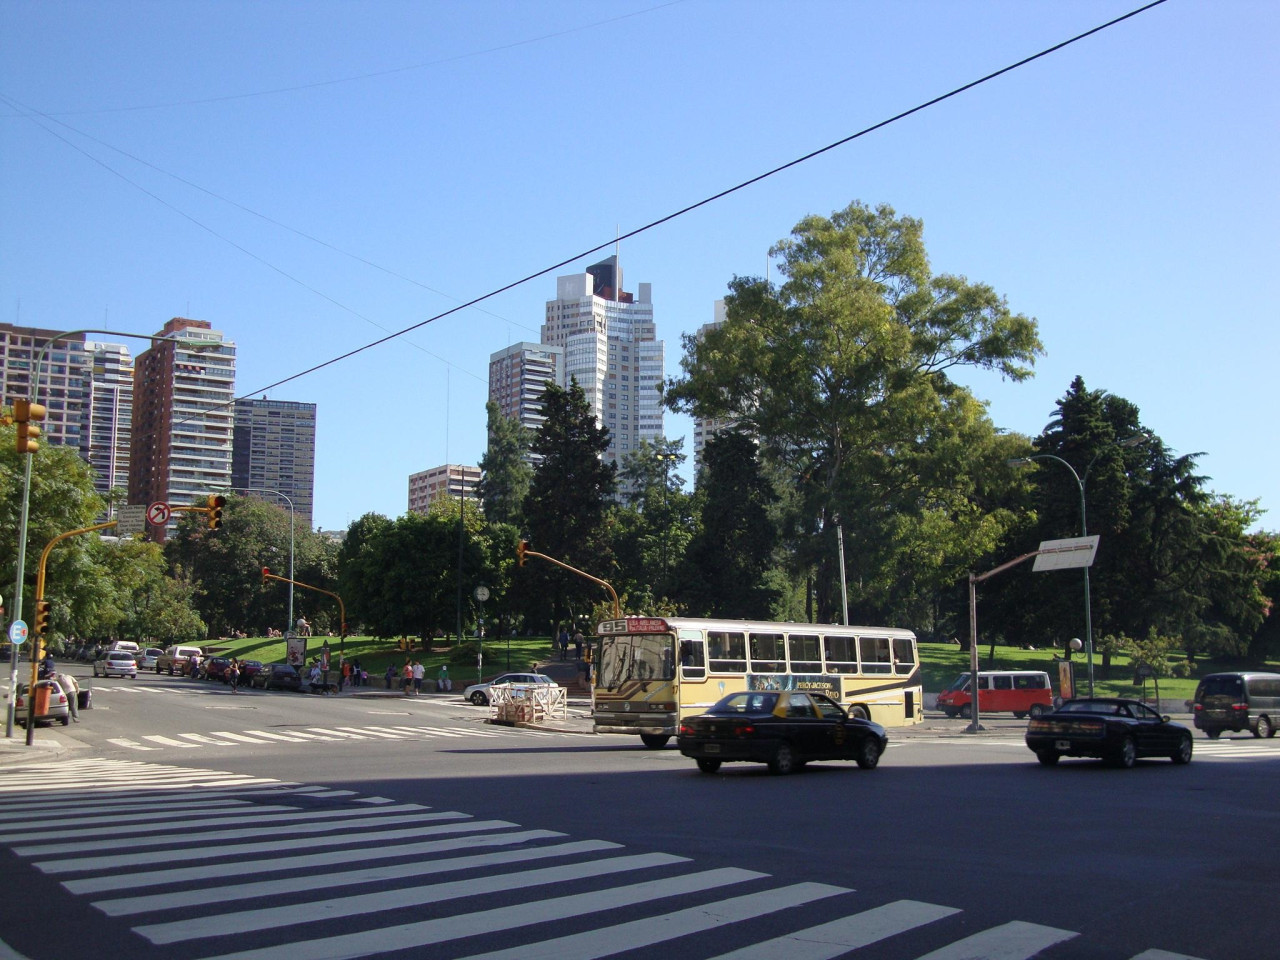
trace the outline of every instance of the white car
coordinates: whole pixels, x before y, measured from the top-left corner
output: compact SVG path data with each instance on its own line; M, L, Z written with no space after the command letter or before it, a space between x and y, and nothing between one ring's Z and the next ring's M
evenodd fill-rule
M70 722L70 714L66 695L53 680L38 680L36 687L38 691L47 691L47 701L43 709L35 718L37 725L42 722L57 722L66 727ZM16 689L15 708L15 721L21 726L25 727L29 719L30 708L29 703L29 689L27 684L19 683ZM37 700L41 699L38 694Z
M137 673L137 663L132 653L120 650L113 650L106 653L103 658L95 661L93 671L94 677L105 677L116 676L127 677L136 679Z
M489 705L491 698L490 690L492 686L503 684L528 685L546 684L553 686L557 685L556 681L547 676L534 673L508 673L495 677L492 681L470 685L463 690L463 698L479 706Z

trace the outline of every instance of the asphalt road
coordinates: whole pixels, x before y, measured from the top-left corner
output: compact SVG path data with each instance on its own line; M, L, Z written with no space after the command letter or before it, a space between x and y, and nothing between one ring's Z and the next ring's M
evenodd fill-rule
M1280 922L1273 907L1280 836L1280 741L1196 739L1197 756L1188 767L1152 760L1126 772L1083 760L1043 769L1021 743L1018 722L1000 721L978 737L960 735L961 721L896 732L878 770L822 763L783 779L746 764L704 776L675 750L649 751L627 738L489 725L486 711L453 698L318 697L254 691L233 695L220 685L145 676L97 682L93 707L78 726L39 730L37 741L63 749L0 752L0 941L30 960L91 956L176 960L234 956L287 960L392 954L406 958L623 956L629 960L703 958L937 960L989 957L1236 960L1280 956Z

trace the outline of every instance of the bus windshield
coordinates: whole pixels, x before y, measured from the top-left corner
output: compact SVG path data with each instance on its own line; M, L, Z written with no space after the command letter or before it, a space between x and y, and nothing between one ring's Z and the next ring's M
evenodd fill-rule
M670 634L648 634L603 638L599 666L600 685L608 689L614 689L629 680L669 680L673 678L672 638Z
M944 692L962 691L968 689L969 685L970 674L966 672L961 674L946 688Z

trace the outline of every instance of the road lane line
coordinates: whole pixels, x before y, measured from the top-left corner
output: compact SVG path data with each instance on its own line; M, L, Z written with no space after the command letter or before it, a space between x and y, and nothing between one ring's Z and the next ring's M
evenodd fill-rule
M165 746L170 746L186 748L197 748L197 744L177 740L167 737L159 735L143 735L142 739Z
M972 960L978 956L987 960L1027 960L1056 944L1077 937L1078 933L1020 921L1013 921L965 938L919 958L917 960Z
M395 864L250 883L241 883L101 901L92 904L109 916L121 916L242 900L281 896L312 890L352 886L480 868L498 868L507 864L621 849L621 844L597 840L586 840L514 851L505 851L446 859Z
M592 890L574 895L501 907L469 914L451 916L304 941L295 940L275 946L204 958L202 960L348 960L417 947L427 944L447 943L465 937L498 932L550 921L568 919L605 911L630 907L643 902L701 892L728 885L766 877L763 873L735 868L723 868L620 887Z
M846 953L961 912L959 909L915 901L902 900L736 950L717 956L711 960L776 960L779 956L790 960L831 960Z

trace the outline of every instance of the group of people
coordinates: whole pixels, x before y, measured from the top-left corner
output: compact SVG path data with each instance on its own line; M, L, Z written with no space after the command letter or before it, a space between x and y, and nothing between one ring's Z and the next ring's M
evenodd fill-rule
M576 628L571 637L567 629L562 629L559 634L557 640L560 661L566 661L568 657L568 648L571 641L575 652L575 660L582 660L585 639L581 630Z
M80 686L76 678L68 673L59 673L56 668L56 663L51 653L47 653L39 665L37 671L37 680L47 680L53 683L66 698L69 714L74 723L80 722L78 709L79 705ZM34 706L31 711L34 715Z
M398 671L394 664L388 664L385 676L386 689L390 690L398 675L400 682L403 694L416 696L421 694L426 672L425 666L418 660L406 658L402 667ZM436 682L436 691L447 692L453 689L452 682L448 672L448 664L441 664Z

